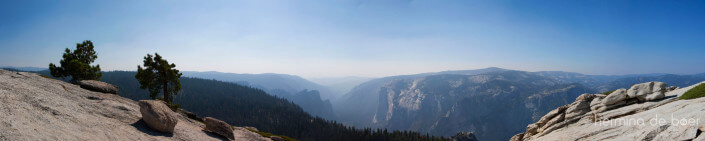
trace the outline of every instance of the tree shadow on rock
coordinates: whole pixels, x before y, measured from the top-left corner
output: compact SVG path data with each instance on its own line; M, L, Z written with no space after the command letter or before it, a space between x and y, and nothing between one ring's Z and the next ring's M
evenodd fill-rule
M147 134L154 136L158 136L173 137L173 133L166 133L160 132L150 128L142 119L139 120L135 122L130 125L134 127L138 130Z

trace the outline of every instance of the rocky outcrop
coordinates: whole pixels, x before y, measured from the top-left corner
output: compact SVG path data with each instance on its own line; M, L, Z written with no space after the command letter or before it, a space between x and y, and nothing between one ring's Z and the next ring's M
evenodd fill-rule
M85 89L97 92L107 93L116 94L119 92L118 87L107 83L95 80L82 80L77 83L81 86L80 87Z
M142 119L138 102L112 94L89 91L78 86L61 81L42 77L35 73L17 72L8 71L0 69L0 140L130 140L155 140L159 141L168 140L191 141L217 141L223 139L216 135L210 134L202 130L205 125L182 115L176 114L178 122L171 135L152 130ZM240 127L235 127L235 140L255 140L266 141L270 139Z
M576 98L576 101L570 104L570 106L566 109L566 113L565 118L570 118L578 116L586 113L590 111L590 104L592 100L596 97L594 94L583 94Z
M178 122L175 114L164 102L155 100L140 100L139 103L140 108L140 112L142 116L142 120L150 127L155 130L162 132L169 133L173 133L175 127Z
M215 133L227 138L228 139L233 140L234 138L233 130L231 126L227 123L223 121L210 117L209 117L202 118L206 125L205 130Z
M616 103L626 100L628 97L627 93L626 95L627 90L625 89L618 89L616 90L605 97L603 101L602 99L602 104L605 105L613 105Z
M627 96L631 98L636 98L640 101L646 101L657 100L662 98L665 97L666 87L668 85L662 82L648 82L646 83L637 84L631 87L627 92Z
M531 140L648 140L690 140L698 138L705 138L701 134L705 126L705 98L690 100L678 100L677 97L698 84L684 88L667 87L667 84L660 82L648 82L634 85L628 89L618 89L608 95L598 94L584 94L578 97L575 102L553 110L536 123L528 125L526 132L518 134L512 137L512 141Z

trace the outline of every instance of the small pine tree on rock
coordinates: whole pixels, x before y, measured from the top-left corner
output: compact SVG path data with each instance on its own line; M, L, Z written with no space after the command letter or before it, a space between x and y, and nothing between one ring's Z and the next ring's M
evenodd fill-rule
M179 70L175 69L175 64L169 64L168 61L163 59L159 54L155 53L155 55L148 54L144 58L144 68L138 65L138 70L135 78L139 81L141 89L148 89L150 93L150 97L156 100L158 92L162 92L163 94L162 100L170 104L172 103L173 99L172 95L176 95L181 89L180 78L182 75Z
M76 49L72 51L68 48L66 48L61 60L60 61L60 66L57 67L55 64L51 63L49 65L50 72L52 76L62 78L71 77L70 83L77 83L81 80L100 80L102 73L99 65L92 66L89 65L97 59L97 54L94 49L93 43L89 39L81 43L77 43Z

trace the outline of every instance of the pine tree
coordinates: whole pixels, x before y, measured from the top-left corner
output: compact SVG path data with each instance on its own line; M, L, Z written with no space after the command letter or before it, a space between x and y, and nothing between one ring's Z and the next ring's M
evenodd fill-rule
M61 60L60 61L61 66L57 67L55 64L51 63L49 65L50 72L52 76L57 77L63 78L67 77L71 77L70 83L77 83L81 80L99 80L102 75L101 70L99 65L91 66L89 65L97 59L97 55L94 49L93 43L89 39L81 43L77 43L76 49L72 51L68 48L66 48Z
M175 64L169 64L168 61L164 60L159 54L155 53L154 57L148 53L144 58L144 68L138 65L138 69L137 73L134 77L139 81L141 89L148 89L151 98L155 100L157 95L160 91L164 93L163 94L162 100L170 104L172 103L173 99L172 95L176 95L181 89L180 78L182 75L179 70L175 69Z

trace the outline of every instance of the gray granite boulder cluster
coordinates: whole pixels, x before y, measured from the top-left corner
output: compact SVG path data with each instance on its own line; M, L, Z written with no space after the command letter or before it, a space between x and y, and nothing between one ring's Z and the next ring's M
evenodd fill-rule
M533 136L547 134L557 129L575 122L584 118L594 118L595 113L599 113L636 103L642 102L657 101L664 98L666 92L677 89L677 87L667 87L667 84L660 82L648 82L634 85L629 89L618 89L607 95L601 94L586 94L580 95L572 104L565 105L551 111L545 115L536 122L527 126L526 132L515 135L510 139L514 141L526 140Z
M118 87L114 85L99 81L95 80L82 80L77 83L81 86L79 87L92 91L106 93L117 94L118 92Z
M650 101L662 99L664 96L665 98L665 93L667 89L667 84L666 84L662 82L649 82L645 83L637 84L633 86L628 90L627 91L627 96L630 98L636 98L640 101Z
M173 133L175 127L178 122L175 114L164 102L155 100L140 100L138 104L139 104L140 110L142 116L142 120L151 128L158 131L168 133Z
M600 94L598 97L605 97L600 100L594 101L591 105L591 110L600 111L605 111L617 107L625 105L634 104L632 103L651 101L659 100L665 97L665 93L668 90L673 90L676 88L667 88L667 84L662 82L648 82L634 85L629 89L618 89L606 96Z

